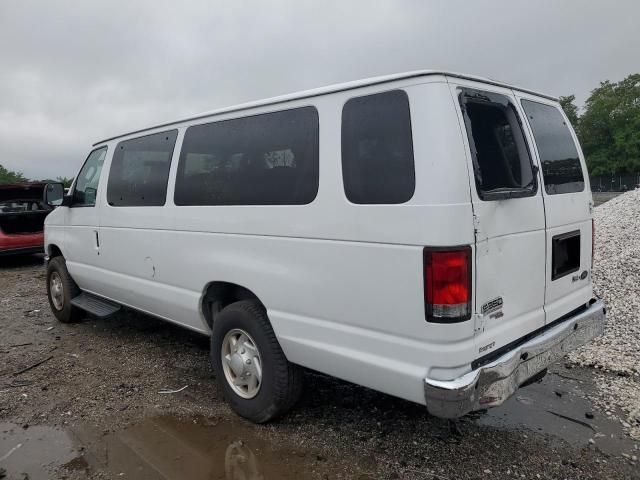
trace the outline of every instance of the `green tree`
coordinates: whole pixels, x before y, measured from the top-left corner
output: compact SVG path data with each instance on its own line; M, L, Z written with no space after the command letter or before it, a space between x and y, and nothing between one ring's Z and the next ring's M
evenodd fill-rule
M0 184L7 184L23 182L27 180L21 172L17 172L11 171L6 168L0 164Z
M573 127L577 130L579 119L578 107L574 103L575 99L575 95L571 95L567 96L559 96L559 102L568 118Z
M73 177L67 177L59 176L55 179L59 182L63 183L65 188L69 188L71 185L74 179Z
M615 173L634 173L640 171L640 74L632 74L618 83L607 81L601 82L600 86L592 91L585 104L584 112L579 121L578 132L591 175L599 175Z

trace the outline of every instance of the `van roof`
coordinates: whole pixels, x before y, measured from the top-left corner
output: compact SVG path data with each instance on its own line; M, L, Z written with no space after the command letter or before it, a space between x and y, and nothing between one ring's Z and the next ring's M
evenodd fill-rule
M181 123L227 113L276 104L338 92L410 78L435 75L441 75L449 77L471 80L493 85L504 87L556 101L559 100L555 97L532 90L519 87L495 80L483 77L453 72L434 70L419 70L369 78L322 87L269 98L245 103L204 112L174 121L155 125L149 127L128 132L101 140L93 145L94 146L122 137L163 127L167 127Z

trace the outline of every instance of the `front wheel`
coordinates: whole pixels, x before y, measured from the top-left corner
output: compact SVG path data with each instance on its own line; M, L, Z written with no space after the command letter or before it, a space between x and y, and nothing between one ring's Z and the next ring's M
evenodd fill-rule
M276 338L263 306L257 301L246 300L231 304L223 309L215 318L211 340L211 358L218 382L233 410L240 415L256 423L267 422L289 411L301 395L303 374L301 367L288 362Z
M48 262L47 269L47 294L51 310L58 320L63 323L70 323L78 321L82 318L82 311L71 305L71 299L79 294L80 290L71 277L68 271L63 257L55 257Z

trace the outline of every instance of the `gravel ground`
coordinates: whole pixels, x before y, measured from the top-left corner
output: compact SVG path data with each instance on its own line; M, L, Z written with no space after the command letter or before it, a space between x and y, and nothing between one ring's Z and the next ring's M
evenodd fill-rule
M596 295L604 299L607 306L607 322L604 336L568 356L572 361L580 365L591 367L599 371L618 375L598 375L596 379L599 393L595 400L606 411L615 417L617 408L621 410L620 421L633 438L640 439L640 189L620 195L596 208L594 214L596 229L596 243L593 274L593 278Z
M508 428L483 425L482 414L465 417L455 424L428 416L423 407L344 382L311 373L307 376L307 388L299 406L284 419L268 426L254 426L237 419L222 400L209 365L207 339L155 319L127 311L105 320L88 319L75 325L58 324L49 311L44 289L44 269L38 259L7 262L0 264L0 423L29 426L54 426L69 431L89 428L107 436L153 417L167 415L187 421L234 422L263 440L295 450L310 465L305 478L404 479L476 479L480 478L605 479L640 478L637 464L638 444L612 455L603 453L591 442L587 443L591 430L585 429L584 444L577 446L529 428ZM90 479L123 478L109 470L88 466L84 461L93 448L83 443L79 451L84 457L55 472L51 478ZM188 388L175 395L159 395L162 388L179 388L188 384ZM17 371L49 358L45 363L17 376ZM332 465L331 473L323 473L322 465ZM589 369L574 368L589 377ZM491 410L497 416L504 416L500 409ZM526 401L527 389L522 390L522 402ZM555 424L565 421L559 417L552 417Z

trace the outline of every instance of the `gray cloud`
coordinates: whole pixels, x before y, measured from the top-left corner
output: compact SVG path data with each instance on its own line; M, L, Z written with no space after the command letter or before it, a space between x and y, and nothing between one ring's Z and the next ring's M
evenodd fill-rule
M171 2L153 1L31 1L5 0L0 7L0 163L34 178L75 175L93 141L129 130L228 105L359 78L424 68L455 70L494 78L557 95L576 94L580 103L602 79L618 80L640 70L640 35L637 30L640 6L637 0L599 1L557 0L395 1L382 2L366 1Z

